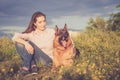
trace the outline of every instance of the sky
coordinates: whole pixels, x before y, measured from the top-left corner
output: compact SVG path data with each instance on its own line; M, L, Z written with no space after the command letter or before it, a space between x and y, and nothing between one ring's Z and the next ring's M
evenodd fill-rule
M100 16L104 18L109 17L111 13L115 12L117 11L116 6L116 5L120 4L120 0L0 0L0 31L10 31L14 30L18 31L22 31L26 29L30 21L32 14L37 11L44 12L42 13L46 14L47 20L47 27L54 28L56 24L57 25L61 28L65 26L63 25L66 23L68 27L68 29L81 30L85 30L87 23L90 17L93 17Z

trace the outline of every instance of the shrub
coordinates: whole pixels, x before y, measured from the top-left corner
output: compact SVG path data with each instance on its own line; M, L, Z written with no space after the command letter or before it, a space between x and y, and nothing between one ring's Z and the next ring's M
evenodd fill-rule
M13 59L12 58L16 53L15 47L12 41L7 37L0 37L0 61L9 60Z
M113 32L107 32L102 30L92 29L82 33L75 38L75 37L73 38L75 43L75 46L79 49L81 54L80 55L79 59L77 61L76 67L76 71L81 74L85 74L87 79L87 77L91 77L94 80L104 80L114 78L115 80L119 78L120 78L120 37L118 36ZM115 73L115 75L112 74Z

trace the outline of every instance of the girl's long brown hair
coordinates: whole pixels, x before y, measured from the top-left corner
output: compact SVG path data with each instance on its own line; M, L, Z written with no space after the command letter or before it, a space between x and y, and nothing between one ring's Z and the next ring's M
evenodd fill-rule
M35 30L36 26L33 24L35 23L37 19L35 18L42 16L44 16L46 20L46 15L44 13L40 12L35 12L32 16L32 17L27 29L23 32L21 33L29 33Z

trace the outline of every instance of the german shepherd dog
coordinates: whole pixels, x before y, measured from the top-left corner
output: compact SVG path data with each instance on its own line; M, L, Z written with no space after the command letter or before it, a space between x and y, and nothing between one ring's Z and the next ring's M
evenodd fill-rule
M66 23L63 29L59 29L56 25L55 30L55 37L53 43L54 50L53 55L53 67L55 70L58 66L62 66L62 65L66 67L68 67L72 65L73 63L73 57L75 57L76 53L76 51L73 44L68 31L67 28L67 26Z

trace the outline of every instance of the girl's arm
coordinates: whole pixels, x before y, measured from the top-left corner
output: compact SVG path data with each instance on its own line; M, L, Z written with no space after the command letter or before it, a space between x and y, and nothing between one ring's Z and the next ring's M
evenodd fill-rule
M33 54L34 53L34 49L29 43L27 40L28 40L28 34L15 33L15 34L12 39L15 43L16 42L23 44L28 52L28 53Z

